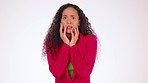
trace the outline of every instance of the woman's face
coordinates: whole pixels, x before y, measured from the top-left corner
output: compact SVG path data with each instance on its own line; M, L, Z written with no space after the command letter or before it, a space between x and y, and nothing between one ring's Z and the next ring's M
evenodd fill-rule
M71 33L72 28L80 26L79 25L79 17L77 11L78 10L73 9L75 8L69 7L65 9L64 10L62 14L61 22L64 26L65 29L66 27L66 33Z

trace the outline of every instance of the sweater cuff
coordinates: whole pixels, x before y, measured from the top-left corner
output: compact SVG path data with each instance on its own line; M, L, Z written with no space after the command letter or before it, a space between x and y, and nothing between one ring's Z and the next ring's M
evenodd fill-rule
M70 49L70 46L64 43L63 43L61 47L61 49L66 50Z

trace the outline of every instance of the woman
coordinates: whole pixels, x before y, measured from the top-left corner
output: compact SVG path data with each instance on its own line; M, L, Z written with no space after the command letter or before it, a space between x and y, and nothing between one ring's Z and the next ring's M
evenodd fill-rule
M88 19L83 12L79 7L73 4L69 4L69 3L62 6L61 6L54 17L53 21L49 29L45 39L44 41L43 52L46 57L47 54L47 58L50 72L52 73L55 78L55 83L90 83L90 75L91 73L95 62L97 49L97 38L92 28L91 29L91 25L88 21Z

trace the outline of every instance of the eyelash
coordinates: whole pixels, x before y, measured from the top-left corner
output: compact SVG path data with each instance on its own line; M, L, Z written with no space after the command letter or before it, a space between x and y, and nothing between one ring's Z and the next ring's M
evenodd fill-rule
M66 17L63 17L63 19L66 19Z
M63 19L68 19L65 17L63 17ZM72 17L72 19L75 19L75 17Z
M72 19L75 19L75 17L72 17Z

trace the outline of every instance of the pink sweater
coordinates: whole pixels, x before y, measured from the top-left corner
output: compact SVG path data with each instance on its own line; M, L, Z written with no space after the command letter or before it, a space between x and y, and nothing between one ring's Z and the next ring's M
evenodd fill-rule
M64 43L63 42L59 50L56 51L57 55L57 57L53 55L53 57L50 52L47 52L47 58L50 72L52 73L55 78L55 83L90 83L90 75L92 71L95 61L96 57L97 45L97 39L95 35L88 35L84 36L84 35L80 33L78 42L77 43L77 44L71 47ZM69 60L70 60L74 68L73 74L72 78L69 77L68 70L68 66Z

